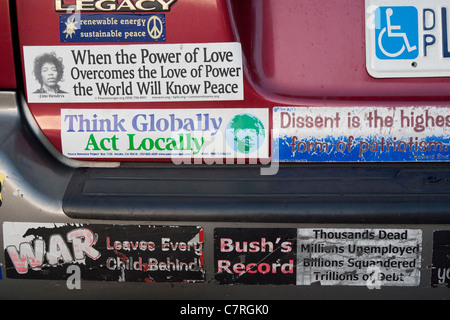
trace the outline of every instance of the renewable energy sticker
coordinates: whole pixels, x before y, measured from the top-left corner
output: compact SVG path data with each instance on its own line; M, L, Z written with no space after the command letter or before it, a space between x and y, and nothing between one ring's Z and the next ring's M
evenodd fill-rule
M166 26L164 14L83 14L62 14L59 16L60 30L60 39L62 43L89 43L112 42L146 42L166 42Z

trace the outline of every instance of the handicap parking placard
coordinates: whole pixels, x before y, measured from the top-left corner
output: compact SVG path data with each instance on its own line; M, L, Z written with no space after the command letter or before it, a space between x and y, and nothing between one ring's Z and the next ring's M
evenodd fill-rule
M376 78L430 77L445 77L450 76L450 53L448 35L450 8L450 2L446 0L413 0L409 1L397 0L366 0L365 26L366 30L366 65L368 73Z
M378 59L416 59L419 53L418 46L418 12L416 8L411 6L399 7L388 7L378 7L375 12L376 16L376 24L375 33L377 41L375 48L376 48L376 55Z

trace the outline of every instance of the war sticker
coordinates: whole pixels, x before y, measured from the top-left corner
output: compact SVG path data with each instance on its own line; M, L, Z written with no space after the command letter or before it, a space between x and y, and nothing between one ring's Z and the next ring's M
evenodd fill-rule
M202 282L206 279L203 264L203 228L194 226L107 225L68 224L3 222L3 236L6 265L6 274L7 278L24 279L43 279L66 280L69 276L68 267L75 267L79 269L82 280L114 281L147 282Z

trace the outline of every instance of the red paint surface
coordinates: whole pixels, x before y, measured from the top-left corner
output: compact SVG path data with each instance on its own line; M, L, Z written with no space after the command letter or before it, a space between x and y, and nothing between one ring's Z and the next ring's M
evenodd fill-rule
M258 90L266 96L291 102L300 101L307 99L349 100L353 106L356 101L391 101L420 100L424 101L435 100L450 100L450 78L398 79L374 79L366 72L365 23L365 1L353 0L331 0L315 1L299 0L295 1L289 0L245 1L231 0L236 29L242 44L252 82Z
M144 109L159 108L271 108L284 105L303 106L357 106L370 105L389 106L418 105L447 105L450 100L450 78L398 79L374 79L367 72L365 66L365 12L364 1L358 0L263 0L178 0L166 14L167 43L241 42L244 56L244 101L174 102L163 102L105 103L29 104L30 109L43 132L56 147L61 151L60 122L60 108L140 108ZM62 45L59 38L58 14L54 10L54 0L17 0L18 17L21 46L49 45L54 46Z
M0 89L14 89L17 87L15 71L15 62L14 58L12 37L11 30L11 24L9 2L8 0L0 0L0 68Z
M235 41L225 0L178 0L171 8L170 12L165 13L166 17L166 33L167 43L197 43L220 42L231 42ZM164 102L104 103L85 103L81 104L73 103L60 104L30 103L29 107L42 131L57 149L61 150L60 123L60 108L91 108L95 109L110 108L136 108L149 109L154 108L161 109L180 108L221 108L225 107L236 108L244 107L249 108L258 108L272 106L267 101L261 100L249 84L244 79L245 101L207 102L178 102L174 103ZM19 30L21 37L21 46L55 46L66 45L60 43L58 14L54 10L54 0L16 0L19 14ZM117 44L115 43L100 43L99 45ZM125 161L132 161L132 158ZM141 158L136 161L143 161Z

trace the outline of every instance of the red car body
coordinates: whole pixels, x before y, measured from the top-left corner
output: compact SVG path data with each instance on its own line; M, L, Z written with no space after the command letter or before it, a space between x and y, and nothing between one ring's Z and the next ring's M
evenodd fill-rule
M449 134L449 77L372 77L367 62L376 54L368 49L370 14L380 14L363 1L243 0L0 0L0 179L1 185L0 298L59 298L236 299L275 299L410 298L447 299L450 280L448 259L450 203ZM64 74L53 61L49 72L38 60L44 53L63 62ZM440 14L435 7L424 9L424 30L432 30L425 14ZM422 67L420 58L406 62L412 68ZM410 5L422 13L419 0ZM255 312L246 307L238 312Z

